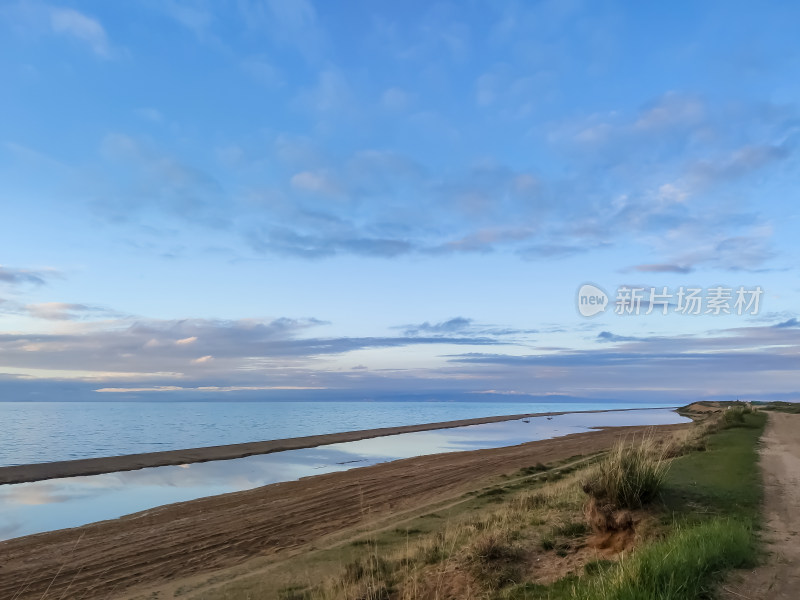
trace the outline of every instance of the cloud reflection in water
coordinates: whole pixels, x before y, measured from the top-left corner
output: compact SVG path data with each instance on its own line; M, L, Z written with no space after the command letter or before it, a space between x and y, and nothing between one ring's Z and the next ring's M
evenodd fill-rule
M626 412L578 413L468 426L449 429L410 433L228 460L149 468L139 470L0 486L0 540L115 518L161 505L230 492L245 490L265 485L422 455L508 446L582 432L594 427L669 424L689 421L667 408Z

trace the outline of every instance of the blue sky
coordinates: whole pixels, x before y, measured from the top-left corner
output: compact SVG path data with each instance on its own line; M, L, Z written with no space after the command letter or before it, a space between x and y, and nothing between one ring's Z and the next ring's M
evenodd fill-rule
M0 394L3 399L149 399L290 397L563 398L668 401L707 397L797 398L800 334L797 318L798 174L800 47L795 30L800 8L792 2L459 2L164 1L51 3L25 0L0 5ZM762 289L758 314L683 314L617 315L612 304L620 287ZM591 281L612 298L606 312L588 319L577 311L577 289Z

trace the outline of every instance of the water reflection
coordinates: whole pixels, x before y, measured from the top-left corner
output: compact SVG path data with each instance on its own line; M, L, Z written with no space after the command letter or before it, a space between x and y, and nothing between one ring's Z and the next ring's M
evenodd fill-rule
M597 427L669 424L689 421L670 410L655 409L627 412L610 412L587 414L569 414L404 434L229 460L150 468L132 471L0 486L0 540L109 519L165 504L225 493L250 489L264 485L427 454L509 446L529 441L553 438Z

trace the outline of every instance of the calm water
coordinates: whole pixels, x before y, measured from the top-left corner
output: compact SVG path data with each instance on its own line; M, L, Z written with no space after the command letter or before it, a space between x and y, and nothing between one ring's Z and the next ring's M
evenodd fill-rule
M499 415L620 408L632 408L632 404L456 402L104 402L70 403L50 402L36 403L0 402L0 466L36 463L258 441L374 428L435 422Z
M558 415L549 419L543 417L397 435L230 460L151 468L133 471L0 486L0 540L113 518L165 504L218 494L255 488L263 485L426 454L507 446L581 432L593 427L667 424L689 421L670 410L657 409L640 411ZM533 454L530 462L537 462Z

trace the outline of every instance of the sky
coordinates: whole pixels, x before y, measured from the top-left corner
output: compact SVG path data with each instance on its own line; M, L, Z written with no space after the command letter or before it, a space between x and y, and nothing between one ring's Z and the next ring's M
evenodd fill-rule
M800 399L798 144L800 140L800 5L794 2L414 1L207 0L70 1L5 0L0 9L0 400L468 399L681 402L707 398ZM587 283L603 310L587 317L578 292Z

